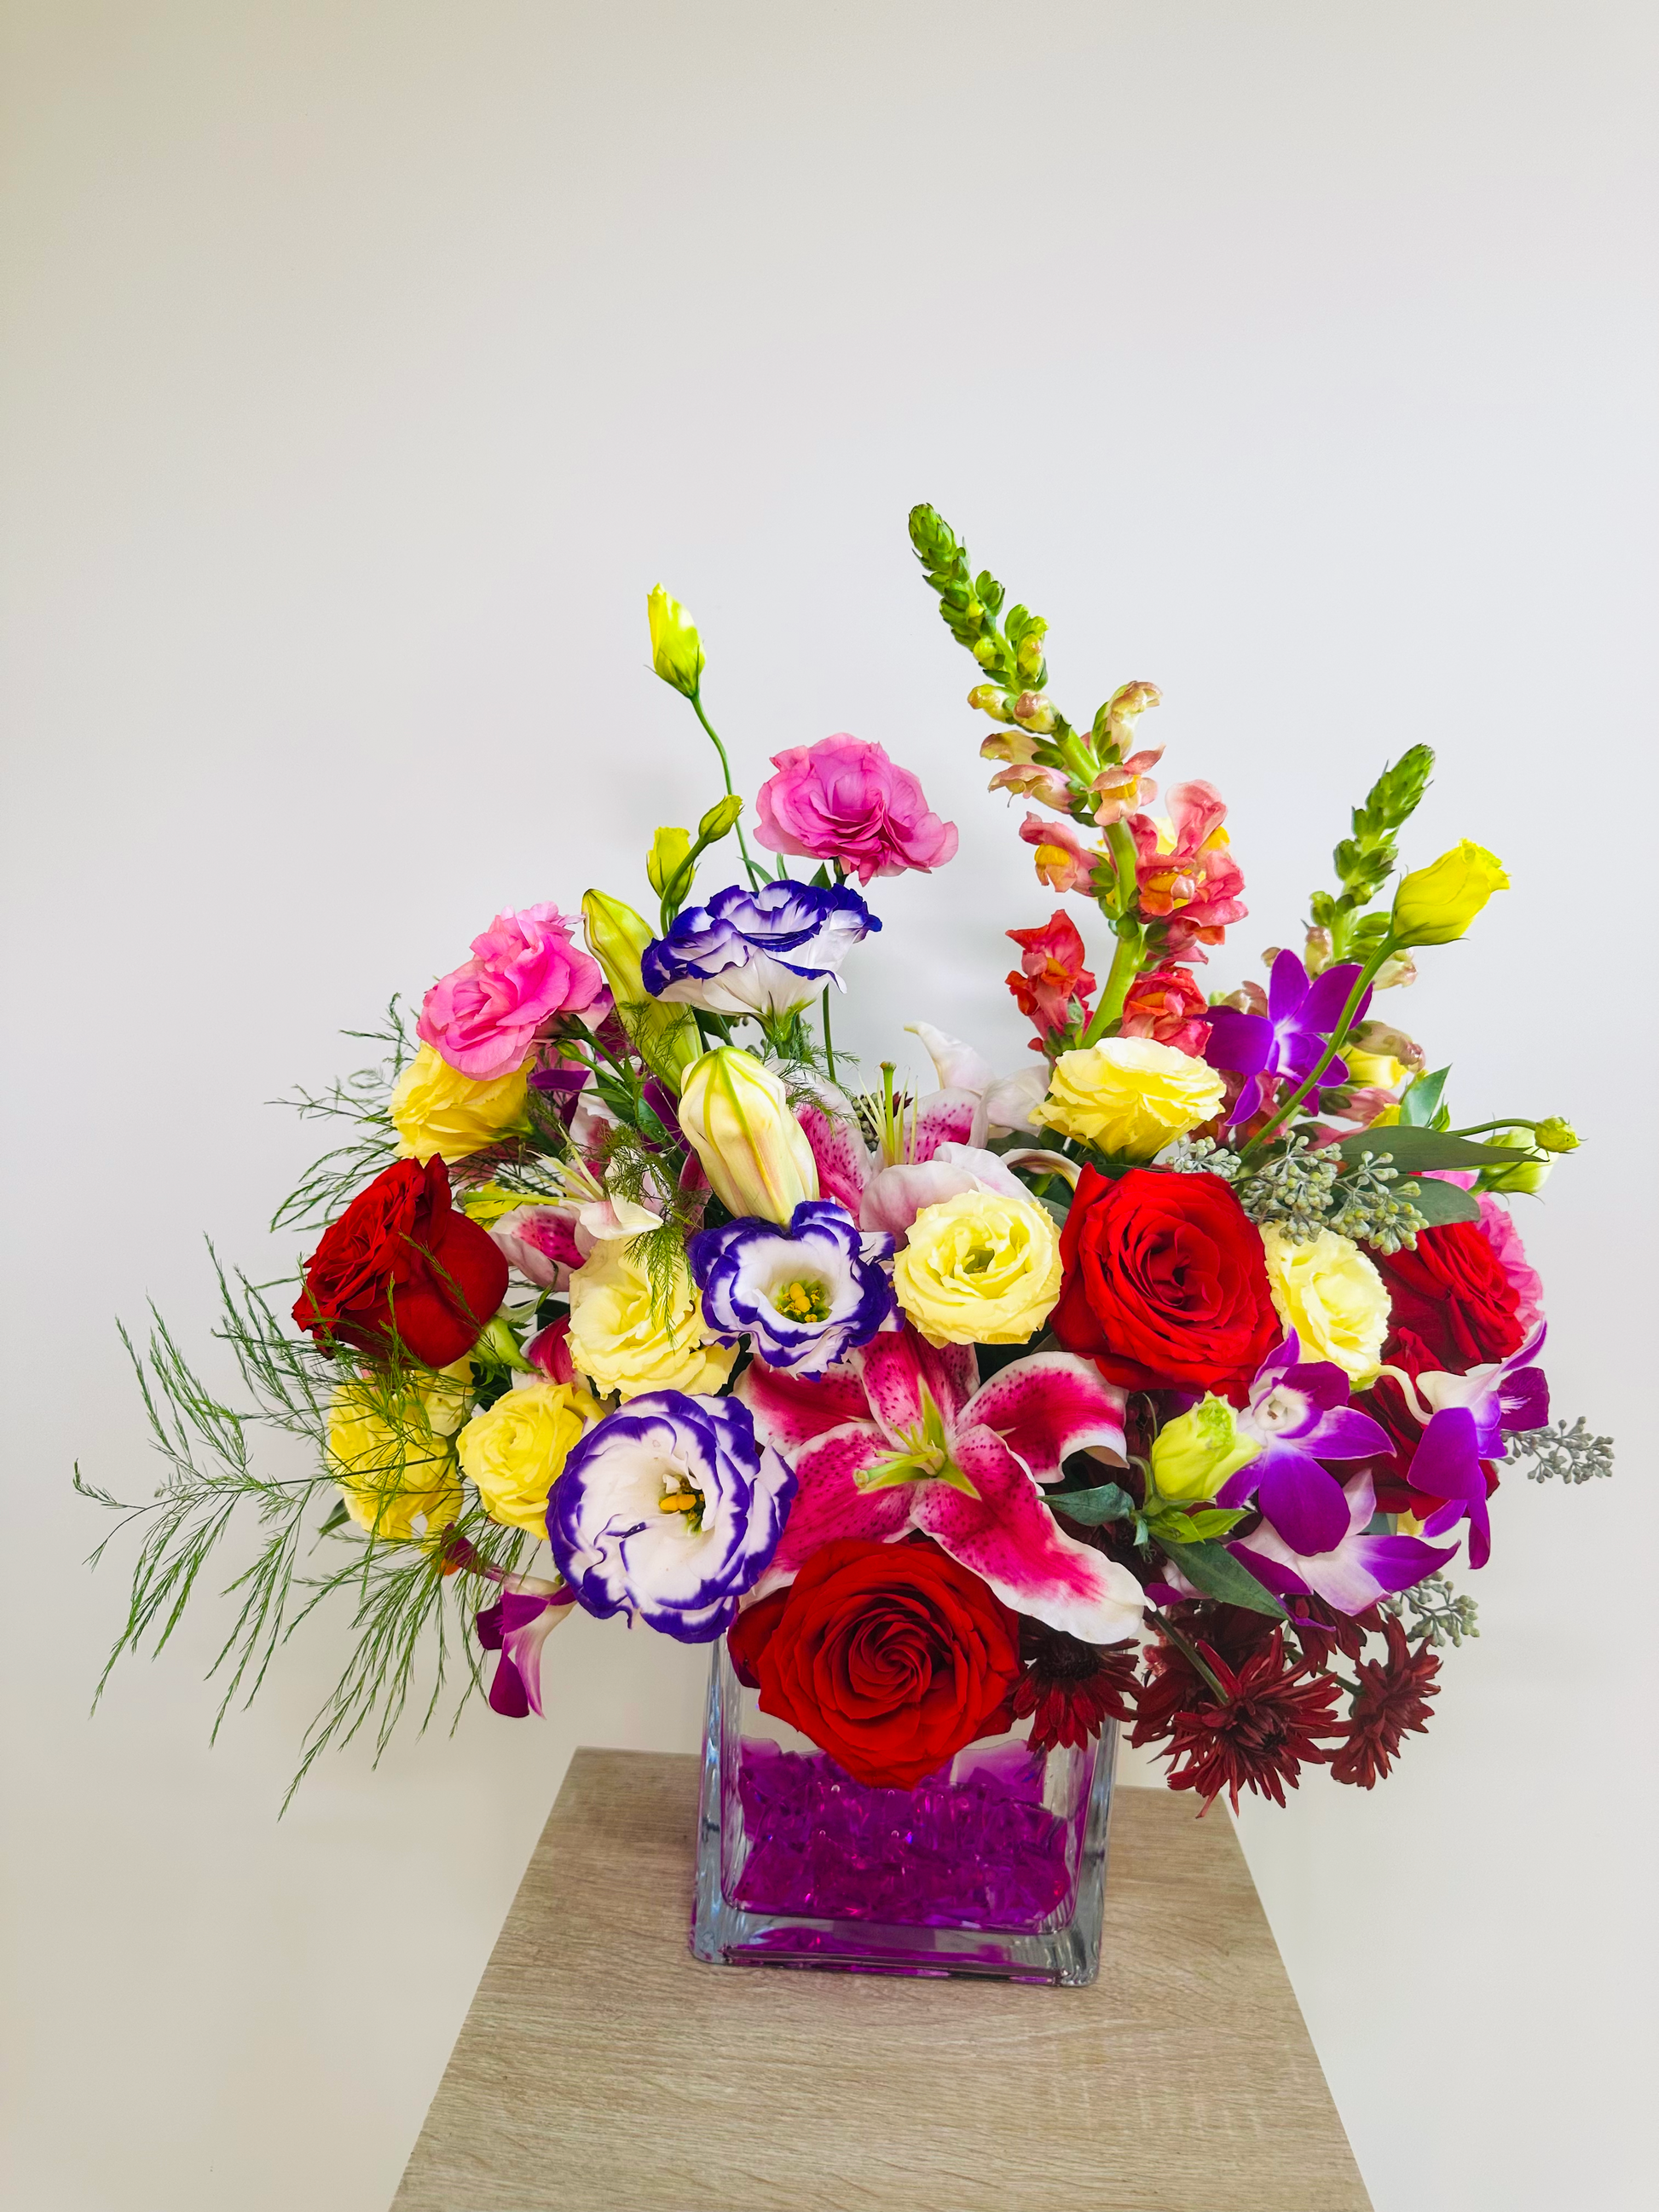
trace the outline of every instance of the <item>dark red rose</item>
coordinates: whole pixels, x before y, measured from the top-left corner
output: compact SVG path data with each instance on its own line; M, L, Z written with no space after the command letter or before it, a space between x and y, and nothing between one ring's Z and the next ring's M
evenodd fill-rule
M942 1766L968 1742L1008 1729L1020 1670L1018 1618L979 1578L928 1542L846 1540L826 1544L811 1557L792 1585L743 1612L728 1633L728 1647L740 1678L759 1687L760 1710L798 1729L857 1780L870 1786L908 1788Z
M1501 1359L1519 1348L1524 1334L1517 1320L1518 1297L1492 1246L1476 1224L1455 1221L1419 1233L1415 1249L1374 1255L1391 1298L1391 1327L1382 1358L1414 1376L1427 1368L1461 1375L1474 1366Z
M1107 1379L1128 1390L1167 1388L1215 1392L1243 1405L1256 1367L1281 1332L1270 1293L1261 1237L1227 1186L1213 1176L1136 1169L1114 1180L1085 1165L1062 1235L1064 1283L1050 1325L1065 1348L1092 1358Z
M424 1167L414 1160L398 1160L376 1177L327 1231L306 1267L302 1293L292 1310L295 1322L324 1341L332 1338L370 1352L388 1350L394 1335L412 1356L434 1368L446 1366L468 1352L499 1306L507 1284L507 1262L488 1233L453 1206L446 1164L435 1156Z

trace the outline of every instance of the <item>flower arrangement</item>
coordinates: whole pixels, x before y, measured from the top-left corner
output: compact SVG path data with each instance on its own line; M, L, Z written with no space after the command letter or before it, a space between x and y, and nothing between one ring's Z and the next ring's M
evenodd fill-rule
M1062 901L1045 921L1016 917L1008 989L1033 1031L1027 1066L1007 1073L919 1018L933 1082L860 1081L833 1036L834 999L872 948L882 880L949 864L958 836L879 744L844 734L777 753L749 817L703 703L701 635L660 586L648 599L653 663L713 739L725 787L696 826L659 829L644 865L653 915L605 891L497 916L406 1024L394 1000L383 1064L296 1104L349 1127L275 1217L315 1235L287 1316L260 1286L222 1273L223 1328L252 1405L218 1401L160 1320L137 1364L167 1474L155 1500L121 1510L143 1528L121 1650L166 1638L241 1505L252 1504L259 1542L235 1577L223 1705L252 1694L296 1620L332 1593L356 1607L351 1662L307 1740L302 1764L369 1727L380 1744L413 1696L429 1717L454 1662L502 1716L540 1712L544 1639L578 1607L728 1651L760 1705L871 1789L910 1789L978 1741L1028 1723L1031 1750L1087 1744L1115 1719L1206 1804L1251 1790L1281 1803L1307 1765L1369 1790L1428 1720L1443 1650L1474 1628L1446 1570L1486 1566L1502 1474L1582 1480L1610 1471L1608 1441L1550 1419L1540 1287L1510 1211L1578 1141L1562 1119L1506 1114L1455 1127L1449 1075L1376 1002L1413 982L1417 953L1458 941L1506 876L1471 842L1389 882L1433 761L1421 744L1382 770L1334 854L1335 887L1314 893L1302 943L1228 989L1200 978L1248 910L1218 792L1178 782L1157 815L1149 683L1123 684L1083 726L1048 696L1044 630L922 506L910 535L948 629L973 658L993 788L1019 798L1038 882ZM315 1463L266 1472L250 1448L258 1422L304 1439Z

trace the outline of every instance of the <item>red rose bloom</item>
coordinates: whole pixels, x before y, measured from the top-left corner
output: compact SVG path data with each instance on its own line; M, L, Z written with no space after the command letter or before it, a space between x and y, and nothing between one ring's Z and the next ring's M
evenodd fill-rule
M424 1166L413 1160L398 1160L376 1177L327 1231L306 1267L302 1293L292 1310L295 1323L325 1342L332 1338L373 1352L389 1349L394 1336L413 1357L436 1369L467 1353L497 1309L507 1285L507 1262L487 1232L453 1207L447 1170L436 1156Z
M1414 1376L1427 1368L1455 1374L1504 1358L1519 1348L1524 1334L1517 1319L1518 1297L1492 1245L1474 1223L1455 1222L1419 1232L1415 1249L1373 1255L1391 1297L1391 1328L1383 1358Z
M740 1678L759 1687L761 1711L799 1729L855 1779L870 1786L908 1788L942 1766L968 1742L1011 1726L1012 1697L1020 1677L1018 1619L979 1578L928 1542L845 1540L826 1544L811 1557L792 1585L743 1612L728 1633L728 1647Z
M1109 1381L1130 1390L1169 1388L1214 1392L1243 1405L1256 1367L1281 1333L1268 1284L1260 1235L1227 1186L1216 1176L1134 1169L1115 1181L1085 1165L1061 1238L1064 1284L1050 1323L1062 1346L1092 1359Z

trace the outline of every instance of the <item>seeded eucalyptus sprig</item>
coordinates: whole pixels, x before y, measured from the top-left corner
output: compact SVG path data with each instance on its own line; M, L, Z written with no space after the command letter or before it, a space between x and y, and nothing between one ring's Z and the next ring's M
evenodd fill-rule
M1314 892L1310 908L1313 929L1329 932L1330 946L1320 964L1365 957L1381 943L1389 923L1386 913L1365 914L1392 872L1396 860L1396 834L1411 817L1425 793L1436 757L1429 746L1417 744L1382 772L1362 805L1352 811L1352 836L1341 841L1332 855L1340 890L1334 894Z

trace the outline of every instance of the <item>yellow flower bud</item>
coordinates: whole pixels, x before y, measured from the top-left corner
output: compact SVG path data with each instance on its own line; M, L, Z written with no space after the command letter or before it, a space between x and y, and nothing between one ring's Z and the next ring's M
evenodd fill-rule
M623 902L590 890L582 899L585 936L610 988L620 1020L649 1066L667 1084L678 1090L685 1069L697 1056L701 1044L690 1009L653 1000L643 985L640 957L655 934L642 917Z
M645 865L651 888L662 897L689 858L692 842L690 833L684 828L665 826L658 828Z
M967 702L971 708L984 712L997 721L1006 723L1012 720L1002 688L989 682L975 686L967 696Z
M1410 872L1399 885L1391 922L1397 947L1449 943L1462 938L1494 891L1509 887L1509 878L1498 858L1473 841L1466 840L1424 869Z
M1208 1394L1196 1406L1165 1424L1152 1443L1151 1462L1156 1488L1164 1498L1187 1503L1200 1503L1214 1497L1230 1478L1260 1454L1261 1443L1239 1431L1234 1410L1225 1400Z
M1573 1127L1561 1117L1549 1117L1536 1124L1533 1133L1534 1143L1541 1149L1553 1152L1567 1152L1577 1149L1580 1140Z
M743 810L744 801L740 795L729 794L718 801L701 817L698 826L698 839L706 844L712 844L724 838L736 824Z
M689 698L696 695L699 688L701 674L706 664L697 629L689 612L659 584L648 594L647 607L653 671L660 678Z
M715 1193L734 1217L758 1217L787 1224L798 1204L820 1194L815 1158L778 1079L753 1055L736 1047L722 1047L704 1054L685 1074L678 1107L680 1129L696 1152Z

